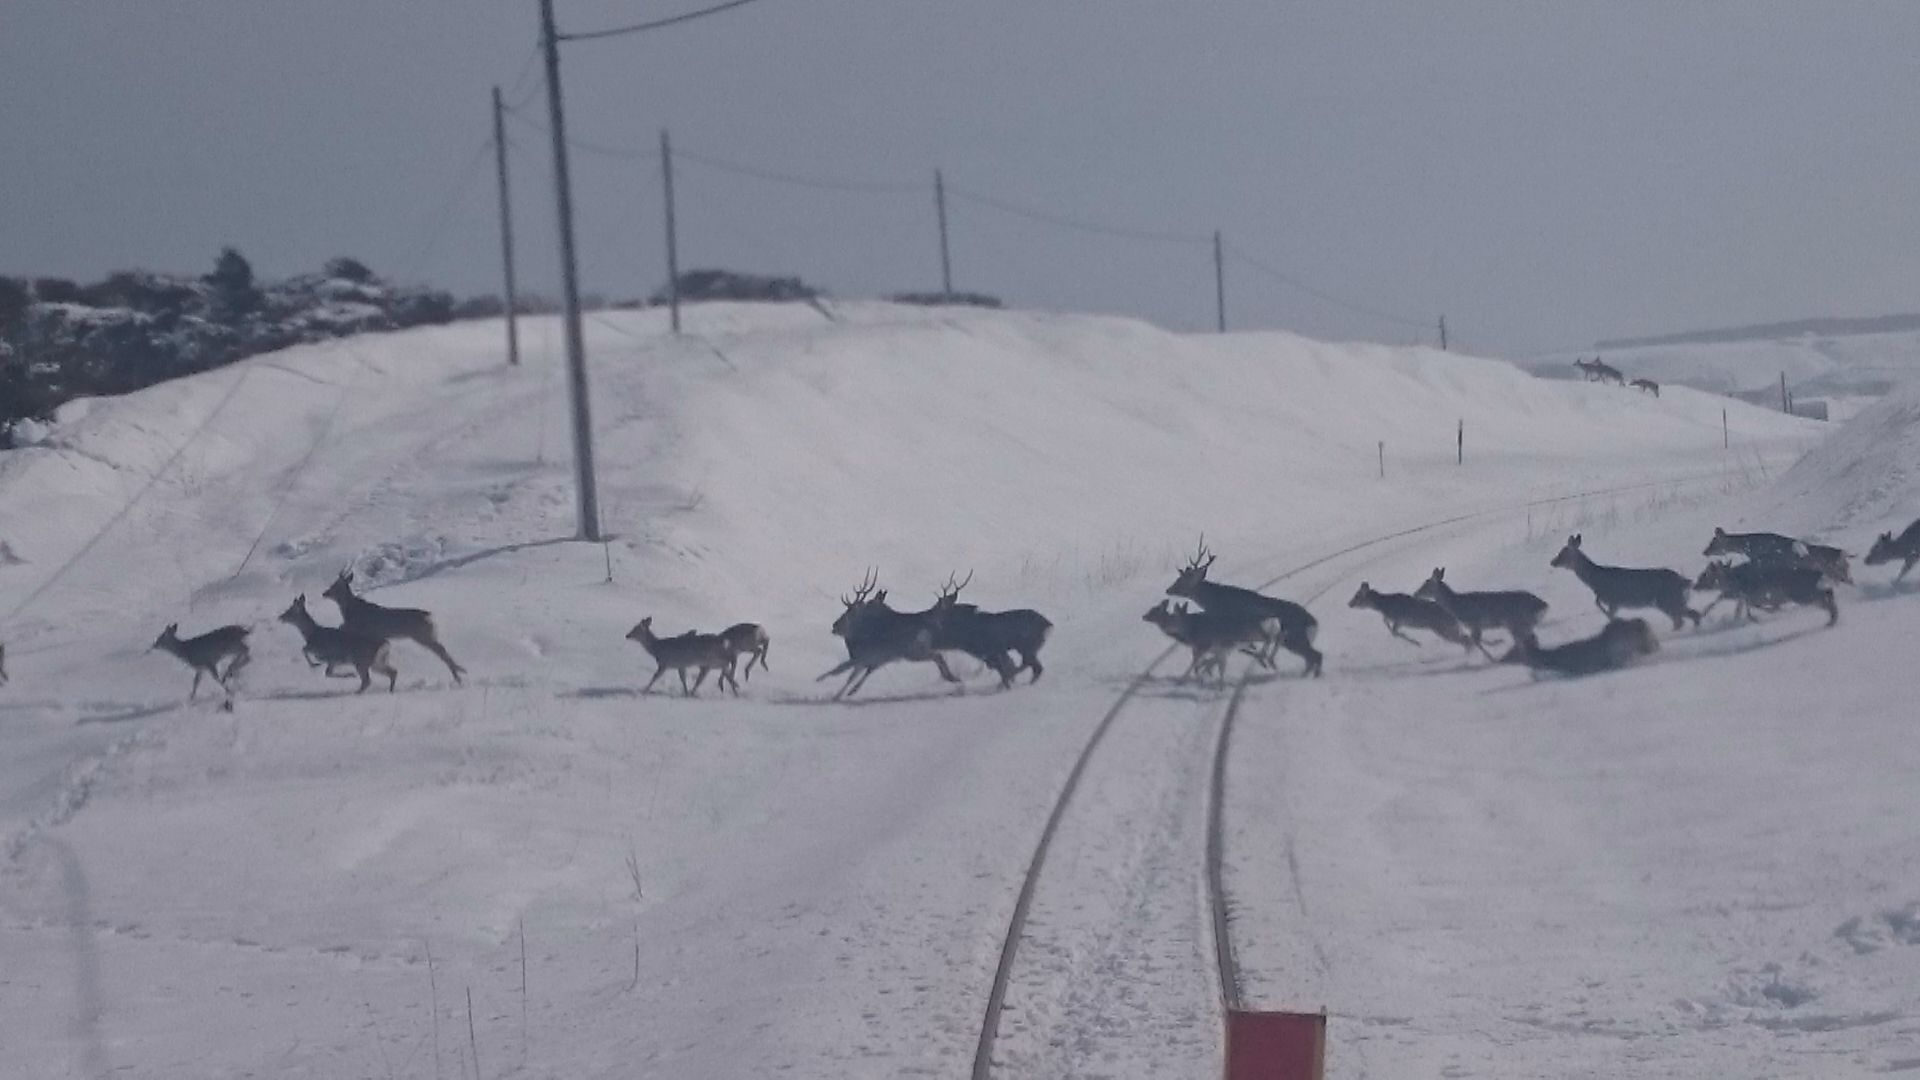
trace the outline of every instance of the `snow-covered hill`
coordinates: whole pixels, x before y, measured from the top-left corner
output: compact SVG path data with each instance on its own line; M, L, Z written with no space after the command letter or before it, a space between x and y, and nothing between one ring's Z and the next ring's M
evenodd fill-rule
M1900 384L1920 374L1920 332L1902 331L1870 334L1806 335L1765 340L1651 345L1605 350L1602 358L1632 378L1651 378L1663 384L1682 385L1721 394L1744 395L1767 404L1777 403L1779 381L1783 373L1795 401L1827 400L1833 420L1846 420ZM1521 362L1523 367L1546 378L1575 378L1574 359L1595 355L1589 351L1546 356Z
M589 323L607 549L576 543L557 326L534 320L524 369L502 366L497 326L481 323L318 344L69 411L44 444L0 457L0 629L14 682L0 692L0 1041L23 1074L443 1076L479 1064L482 1075L895 1077L964 1071L999 942L1036 831L1086 734L1165 645L1140 619L1203 529L1227 580L1283 583L1320 616L1328 677L1252 686L1230 778L1228 854L1236 933L1255 1005L1331 1007L1337 1074L1521 1076L1795 1073L1806 1059L1896 1067L1920 1017L1920 949L1904 948L1903 905L1920 899L1920 848L1900 823L1916 755L1880 642L1909 614L1903 598L1846 607L1840 629L1808 636L1806 615L1676 638L1648 670L1561 686L1397 642L1343 601L1360 579L1409 591L1436 562L1453 578L1535 588L1552 602L1550 638L1598 626L1583 589L1545 563L1566 532L1581 528L1600 554L1696 568L1703 525L1770 513L1777 475L1827 428L1735 404L1724 449L1720 398L1679 389L1655 400L1438 352L1320 344L1285 335L1176 336L1121 319L859 305L695 307L679 340L654 312L609 315ZM1215 1076L1219 1045L1197 879L1207 751L1222 699L1155 681L1128 707L1057 842L1002 1032L1002 1075ZM826 707L812 677L844 656L825 628L868 566L905 602L922 603L956 569L982 605L1037 605L1057 623L1044 681L1003 695L979 674L955 697L924 666L883 670L856 706ZM276 613L350 564L381 602L430 608L471 679L458 690L425 652L399 645L400 694L348 697L307 669ZM737 702L637 695L652 667L621 634L644 614L668 630L756 618L773 629L772 662ZM188 673L145 645L175 619L188 631L249 621L257 654L233 714L182 706ZM1479 516L1317 562L1357 542L1472 512ZM1831 525L1850 544L1873 531L1859 515Z

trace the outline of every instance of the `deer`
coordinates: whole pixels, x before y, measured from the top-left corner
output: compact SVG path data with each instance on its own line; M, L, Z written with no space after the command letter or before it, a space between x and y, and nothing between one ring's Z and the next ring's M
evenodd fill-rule
M1901 559L1904 565L1893 581L1897 585L1920 560L1920 519L1916 519L1897 538L1890 532L1883 532L1877 537L1864 561L1867 565L1875 566ZM4 671L0 669L0 683L4 683ZM4 651L0 648L0 661L4 660Z
M149 649L165 651L179 659L194 670L194 679L190 693L190 700L195 699L203 676L211 674L231 699L231 680L251 659L247 639L251 629L237 625L227 625L195 637L183 639L178 636L179 623L172 623L167 626ZM226 668L222 672L220 663L227 660Z
M760 624L743 622L730 626L719 634L735 658L744 655L748 657L746 665L739 673L744 680L749 681L753 665L757 660L763 670L767 670L767 654L770 643L770 633Z
M1277 617L1228 615L1211 612L1192 613L1185 601L1175 606L1170 600L1164 599L1142 616L1143 620L1156 626L1171 639L1190 648L1192 656L1188 669L1177 681L1184 682L1213 672L1219 685L1225 684L1225 661L1236 648L1261 659L1261 651L1283 632Z
M871 570L851 599L842 595L843 613L833 623L832 632L845 640L850 659L816 678L817 682L847 672L848 678L832 700L855 695L870 675L884 665L903 660L933 663L947 683L960 683L933 644L944 614L939 605L922 612L899 612L887 606L885 590L877 590L877 573Z
M1279 621L1278 633L1267 643L1263 661L1270 668L1279 648L1284 648L1305 660L1304 676L1321 676L1324 657L1314 646L1318 622L1301 604L1266 596L1254 590L1207 581L1207 573L1218 556L1209 552L1202 537L1196 553L1178 573L1175 582L1166 589L1166 595L1192 600L1210 613L1243 619L1271 617Z
M1829 628L1838 622L1838 610L1833 589L1822 572L1810 566L1785 563L1751 562L1740 564L1721 559L1710 563L1693 585L1699 591L1718 591L1721 595L1709 604L1703 615L1725 599L1735 600L1735 618L1758 622L1754 609L1774 611L1786 603L1821 607L1829 613Z
M1392 635L1417 647L1422 646L1421 642L1402 632L1401 627L1407 626L1432 632L1444 640L1458 644L1470 653L1473 647L1472 639L1462 630L1459 622L1436 603L1406 594L1378 592L1364 580L1349 603L1349 608L1374 610L1380 614Z
M1593 593L1596 607L1611 620L1621 610L1656 608L1670 618L1676 631L1683 628L1688 618L1697 629L1702 615L1688 606L1691 581L1677 571L1660 568L1630 568L1600 565L1584 553L1581 534L1572 534L1550 563L1551 567L1571 570Z
M1624 374L1596 357L1591 361L1577 358L1574 364L1582 373L1586 381L1610 381L1619 385L1624 385Z
M971 570L966 580L957 582L952 574L942 589L936 606L945 609L934 643L936 649L953 648L979 659L999 675L1003 689L1011 688L1017 675L1023 671L1030 672L1029 684L1036 682L1044 670L1038 655L1054 624L1032 608L996 612L982 611L976 605L959 603L959 595L973 577ZM1021 663L1015 666L1007 655L1011 652L1018 655Z
M1594 636L1553 647L1541 647L1531 629L1516 637L1513 648L1501 659L1501 663L1518 663L1528 666L1536 679L1544 672L1578 677L1618 669L1660 649L1657 637L1647 622L1641 618L1610 619L1606 626Z
M389 661L390 646L387 641L354 633L342 627L327 627L318 623L308 611L304 594L300 594L278 618L298 630L304 642L302 652L310 667L324 667L326 677L352 677L336 671L341 664L350 665L361 681L357 693L364 693L371 683L370 672L376 672L389 678L389 693L395 692L398 671Z
M354 593L352 588L354 577L350 570L344 570L321 594L336 603L342 616L342 629L363 636L388 640L399 638L411 640L429 650L447 666L456 685L460 685L465 670L450 655L438 639L433 617L429 612L420 609L388 608L366 600Z
M1657 398L1660 397L1660 384L1653 380L1645 378L1637 378L1631 381L1628 385L1643 392L1650 393Z
M625 635L626 639L638 642L657 663L656 671L641 693L650 693L660 677L668 670L676 670L686 696L695 698L708 673L718 670L718 685L736 694L740 691L732 673L737 655L722 635L690 632L662 639L652 631L652 616L646 616ZM697 667L699 671L696 680L689 687L686 670Z
M1804 565L1816 569L1837 582L1852 584L1848 554L1840 548L1817 544L1774 533L1730 533L1716 526L1713 537L1703 552L1706 557L1741 555L1753 562L1769 562Z
M1467 631L1471 644L1479 649L1490 660L1495 659L1482 640L1485 630L1503 628L1517 640L1522 634L1531 633L1547 609L1548 603L1532 593L1521 590L1461 592L1454 591L1444 579L1445 567L1436 568L1414 594L1416 598L1434 601L1456 619Z

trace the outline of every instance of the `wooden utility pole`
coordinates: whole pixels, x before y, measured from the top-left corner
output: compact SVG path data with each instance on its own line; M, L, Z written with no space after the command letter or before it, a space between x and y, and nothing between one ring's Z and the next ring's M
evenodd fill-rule
M1222 233L1217 229L1213 236L1213 252L1215 265L1217 330L1221 333L1226 333L1226 319L1224 301L1224 267Z
M504 134L504 109L500 88L495 85L492 89L492 104L494 139L496 149L500 222L504 276L504 295L508 358L510 365L519 365L519 338L517 324L517 295L514 265L514 248L511 221L507 147Z
M942 170L935 169L935 196L938 225L939 243L943 290L943 294L950 302L953 292L949 244L949 231Z
M1447 326L1445 316L1441 315L1438 321L1439 347L1443 351L1448 351L1448 341Z
M594 463L590 402L580 305L571 196L558 51L559 40L554 19L553 0L540 0L541 38L545 61L550 130L553 150L562 285L563 319L573 433L577 496L578 539L595 542L601 541Z
M1464 419L1460 419L1458 423L1457 431L1456 452L1456 465L1462 465L1464 460Z
M1781 371L1779 378L1782 411L1791 414L1791 404L1788 392L1784 371Z
M661 133L661 154L666 222L666 244L671 327L673 334L681 333L680 288L677 254L677 224L673 180L672 158L668 132L664 128Z

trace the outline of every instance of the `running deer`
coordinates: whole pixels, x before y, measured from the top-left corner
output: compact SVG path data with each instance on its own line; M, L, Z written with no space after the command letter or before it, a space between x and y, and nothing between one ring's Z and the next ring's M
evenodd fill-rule
M1707 606L1708 613L1724 599L1735 600L1735 619L1744 617L1749 621L1759 621L1753 609L1775 611L1785 604L1821 607L1829 613L1828 627L1837 623L1838 611L1834 591L1821 571L1809 566L1784 563L1752 562L1737 565L1727 561L1714 561L1708 565L1694 585L1699 591L1716 591L1722 594Z
M1470 643L1490 659L1495 659L1482 640L1485 630L1503 628L1516 639L1531 632L1548 608L1547 602L1527 591L1503 591L1456 592L1444 580L1445 568L1436 568L1414 594L1416 598L1434 601L1464 626L1470 638Z
M1895 585L1901 581L1920 559L1920 519L1916 519L1897 538L1889 531L1878 536L1864 560L1867 565L1876 566L1899 559L1903 561L1902 568L1894 580ZM4 683L4 672L0 670L0 683Z
M996 612L980 610L976 605L959 603L959 594L971 580L971 572L966 580L956 582L953 575L942 589L937 606L944 609L941 625L935 636L935 649L956 649L980 660L999 675L1003 689L1012 687L1016 676L1024 670L1030 673L1030 685L1045 671L1038 656L1052 629L1051 622L1032 608ZM1008 653L1018 654L1021 664L1013 665Z
M1586 381L1612 382L1618 385L1625 385L1624 373L1596 358L1591 361L1576 359L1574 364L1582 373Z
M1631 387L1653 395L1657 398L1660 396L1660 384L1654 380L1643 378L1637 378L1628 383Z
M363 599L352 591L353 573L344 569L322 595L336 603L343 618L342 629L364 636L388 640L399 638L411 640L429 650L446 665L457 685L461 683L464 670L439 642L432 614L420 609L388 608Z
M1672 620L1674 630L1680 630L1689 618L1697 628L1701 615L1688 606L1690 582L1684 575L1670 569L1613 567L1597 564L1583 551L1581 534L1573 534L1549 564L1553 567L1571 570L1593 593L1595 605L1611 620L1619 610L1656 608Z
M1167 588L1166 595L1193 600L1210 613L1243 619L1275 618L1279 625L1278 633L1268 642L1263 657L1269 667L1279 648L1284 648L1305 660L1303 675L1320 676L1324 657L1314 646L1318 622L1302 605L1265 595L1253 590L1207 581L1207 573L1217 556L1209 552L1202 537L1196 554L1179 572L1174 583Z
M1225 661L1235 649L1241 649L1258 658L1271 641L1283 632L1276 617L1227 615L1211 612L1192 613L1185 602L1174 606L1170 600L1164 600L1144 614L1143 620L1156 626L1170 638L1190 649L1192 658L1188 669L1177 681L1202 678L1211 670L1220 686L1225 684Z
M660 677L669 669L677 672L687 697L695 696L709 673L718 670L718 685L738 695L738 684L733 675L735 653L722 635L689 632L663 639L651 631L652 618L648 615L625 635L627 639L638 642L657 663L656 671L641 693L649 693ZM688 668L699 668L698 676L689 687L686 672Z
M1769 562L1806 566L1820 571L1832 580L1852 584L1848 554L1840 548L1817 544L1774 533L1730 533L1717 526L1712 539L1702 553L1707 557L1741 555L1754 562Z
M394 692L397 682L397 670L389 661L390 646L387 641L350 632L344 628L328 627L319 624L308 611L304 594L300 594L280 616L279 620L295 627L303 638L303 654L311 667L324 667L326 677L350 677L336 670L343 664L351 666L360 679L359 693L364 693L371 683L370 672L376 672L389 678L389 692Z
M770 634L762 625L754 623L738 623L722 631L719 636L724 640L735 658L744 655L748 657L745 668L740 671L740 676L748 682L755 662L759 663L763 670L767 670L767 655L770 644Z
M1659 650L1657 637L1647 622L1641 618L1609 619L1607 626L1594 636L1554 647L1541 647L1530 630L1516 638L1514 646L1500 662L1526 664L1537 679L1543 671L1570 676L1582 676L1618 669Z
M933 662L945 682L960 683L933 644L944 614L939 604L924 612L899 612L887 606L885 589L876 592L877 576L871 571L851 599L841 596L844 611L834 622L831 631L845 641L850 659L816 678L816 682L841 674L849 674L846 682L834 696L834 701L857 693L874 671L895 661Z
M249 628L236 625L224 626L197 637L183 639L178 636L178 623L167 625L148 651L157 649L170 653L193 669L195 673L189 700L195 699L203 676L211 674L219 685L231 695L231 680L250 660L250 651L246 640L250 632ZM228 661L224 671L219 667L222 660Z
M1392 635L1417 646L1423 643L1402 632L1401 627L1406 626L1428 631L1471 652L1474 644L1457 621L1435 602L1405 594L1379 592L1363 581L1348 605L1352 608L1374 610L1381 615Z

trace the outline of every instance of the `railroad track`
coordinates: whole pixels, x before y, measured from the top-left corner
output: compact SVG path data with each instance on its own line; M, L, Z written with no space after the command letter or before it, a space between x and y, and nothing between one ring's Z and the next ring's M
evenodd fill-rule
M1178 647L1168 646L1131 680L1089 735L1067 775L1039 835L1021 881L989 989L970 1075L975 1080L988 1080L995 1075L994 1055L1021 945L1054 840L1093 761L1119 720ZM1259 584L1262 591L1332 564L1338 571L1295 600L1309 606L1359 570L1397 554L1431 534L1554 505L1655 488L1726 478L1727 472L1718 470L1652 481L1590 489L1515 502L1452 515L1363 539L1285 570ZM1232 935L1230 900L1224 881L1224 818L1227 766L1234 728L1255 674L1249 669L1237 682L1215 728L1205 806L1204 891L1213 949L1218 1004L1223 1011L1244 1008L1244 990Z

